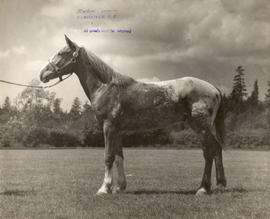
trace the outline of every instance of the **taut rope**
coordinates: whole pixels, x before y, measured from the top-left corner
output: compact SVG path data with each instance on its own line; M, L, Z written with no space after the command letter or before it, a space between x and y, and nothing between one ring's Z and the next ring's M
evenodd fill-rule
M0 80L0 82L9 84L18 86L27 87L39 89L44 89L53 87L65 80L69 78L72 74L72 73L70 74L66 77L61 80L60 80L53 84L48 86L41 86L29 85L17 83L12 82L4 80Z

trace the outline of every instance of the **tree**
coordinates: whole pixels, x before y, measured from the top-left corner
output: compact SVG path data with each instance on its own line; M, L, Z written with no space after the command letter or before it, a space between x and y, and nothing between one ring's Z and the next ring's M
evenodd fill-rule
M32 108L36 106L43 106L47 105L50 108L55 97L55 93L53 92L46 91L43 89L37 89L30 87L26 87L17 97L17 101L16 99L17 107L21 110L28 109ZM38 86L40 83L38 79L33 79L30 83L30 85L33 85Z
M82 110L83 114L87 114L92 112L92 108L91 107L88 103L87 100L83 106L83 112Z
M27 87L17 96L16 101L16 105L17 107L20 111L20 116L23 122L28 126L34 126L38 127L43 126L49 121L52 116L52 112L51 110L53 101L55 98L55 93L47 91L43 89L36 89L31 87ZM32 85L39 85L39 80L35 79L34 79L29 83Z
M53 102L53 110L54 114L58 114L58 115L62 113L63 113L63 111L61 107L61 103L62 99L58 98L55 98Z
M3 105L2 110L7 112L11 112L11 102L9 97L6 97Z
M267 82L268 86L267 93L265 95L265 102L267 107L270 107L270 81Z
M270 127L270 81L267 82L268 86L267 93L265 95L265 103L267 114L267 119L269 129Z
M238 66L235 71L236 71L236 74L233 79L233 88L231 93L228 98L228 109L231 109L228 111L231 111L237 114L245 111L247 107L246 108L246 103L245 98L247 95L245 82L244 77L244 70L242 66Z
M60 98L56 98L53 100L52 107L52 117L56 123L52 126L59 127L60 127L66 124L65 121L66 123L65 113L64 113L62 108L61 107L61 103L62 99Z
M247 101L250 106L253 107L257 107L259 103L259 91L258 84L258 80L255 80L253 87L253 90L250 97L249 97Z
M238 66L235 71L238 73L234 76L233 83L233 89L231 95L232 100L237 103L242 103L247 95L246 91L246 87L244 79L244 70L242 66Z
M81 113L81 103L78 97L76 97L73 101L73 103L69 113L69 115L71 119L72 120L76 120L80 117Z
M15 113L14 114L14 109L12 107L11 102L9 97L6 97L3 105L1 110L0 111L0 123L5 123L10 120L10 119Z

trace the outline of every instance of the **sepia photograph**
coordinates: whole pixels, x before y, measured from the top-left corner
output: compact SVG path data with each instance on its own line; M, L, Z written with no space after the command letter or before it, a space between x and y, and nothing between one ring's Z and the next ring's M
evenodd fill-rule
M0 219L75 219L178 218L208 219L249 218L270 219L270 6L270 2L265 0L73 0L0 0Z

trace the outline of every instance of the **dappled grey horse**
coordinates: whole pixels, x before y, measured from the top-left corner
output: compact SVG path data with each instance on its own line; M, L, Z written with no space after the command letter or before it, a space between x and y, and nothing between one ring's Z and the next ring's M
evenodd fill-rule
M96 194L103 194L123 191L126 187L126 180L123 163L123 153L121 141L121 133L130 130L143 130L164 127L174 123L183 121L187 122L198 135L201 141L205 162L205 166L202 181L196 195L204 194L210 191L211 183L211 173L213 160L215 160L216 170L216 178L218 187L224 188L226 184L222 158L222 147L225 133L223 111L222 96L219 90L209 83L199 79L191 77L187 77L171 80L152 83L142 83L135 80L130 77L122 75L116 72L91 52L82 47L80 47L65 36L67 46L62 49L50 59L48 64L41 70L40 77L41 81L45 83L52 79L59 77L61 81L63 75L74 73L78 76L80 82L96 113L97 120L103 127L105 143L105 175L103 183ZM117 180L113 184L113 176L112 172L113 162L117 169Z

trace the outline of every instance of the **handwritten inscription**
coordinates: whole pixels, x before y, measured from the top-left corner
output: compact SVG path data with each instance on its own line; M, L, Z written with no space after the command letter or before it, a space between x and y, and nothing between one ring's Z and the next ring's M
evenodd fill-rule
M97 9L99 10L91 9L77 9L76 12L76 18L80 20L89 21L87 25L88 27L90 22L90 28L84 28L83 31L85 33L124 33L131 34L132 32L131 28L127 27L128 28L118 28L104 27L103 29L103 24L106 24L108 19L113 20L119 17L119 12L118 10L110 9Z
M105 13L114 13L118 11L119 10L98 10L84 9L78 9L76 13L78 14L79 12L79 14L94 13L98 12Z
M78 14L77 19L114 19L118 16L115 14L113 15L89 15L79 16Z
M83 32L88 33L132 33L131 29L98 29L100 28L92 29L87 29L87 28L83 30Z
M76 11L77 19L115 19L117 16L117 10L99 10L83 9L79 9Z

